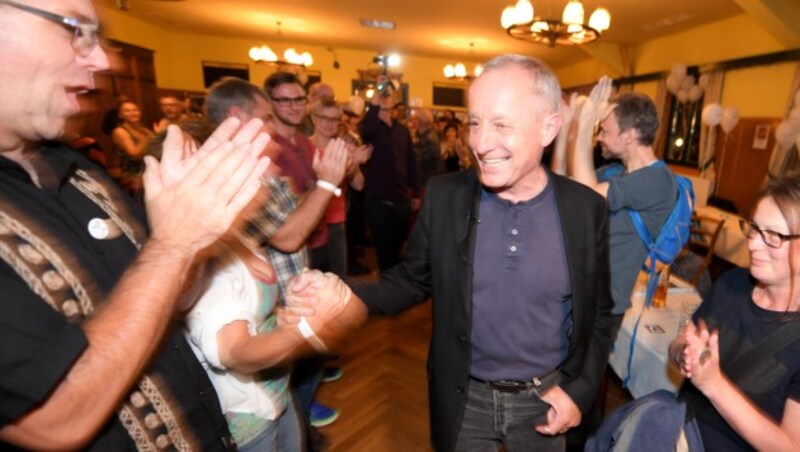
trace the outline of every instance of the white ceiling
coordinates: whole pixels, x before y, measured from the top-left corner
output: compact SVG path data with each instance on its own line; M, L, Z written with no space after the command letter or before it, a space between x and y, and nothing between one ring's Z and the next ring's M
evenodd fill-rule
M500 12L514 0L340 0L99 0L104 4L114 7L127 3L128 14L172 30L211 35L247 38L262 42L286 41L326 46L334 48L349 48L447 58L469 58L469 43L474 43L474 58L481 60L502 53L511 52L537 56L556 66L588 58L588 54L579 48L550 47L518 41L508 36L499 23ZM736 0L584 0L586 18L598 5L607 8L612 15L611 28L600 38L602 42L622 45L635 44L742 13ZM558 19L567 0L533 0L535 15ZM395 21L397 29L389 31L363 28L359 22L361 18ZM282 24L278 35L278 20Z

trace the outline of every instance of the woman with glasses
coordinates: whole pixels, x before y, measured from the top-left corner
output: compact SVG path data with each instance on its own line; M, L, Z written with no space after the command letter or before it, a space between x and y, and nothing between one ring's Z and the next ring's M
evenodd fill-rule
M113 130L111 135L115 153L119 160L119 165L121 169L121 184L125 190L137 199L142 199L143 192L142 177L144 170L144 157L149 144L149 140L154 133L141 123L141 112L138 106L132 102L122 102L117 109L117 113L119 120L117 127Z
M718 279L689 324L682 331L669 347L670 357L686 378L678 398L686 402L688 419L696 419L706 451L762 450L779 451L800 450L800 341L796 333L781 341L773 340L782 333L800 328L800 240L800 173L771 182L762 192L752 220L740 222L751 256L750 269L732 269Z

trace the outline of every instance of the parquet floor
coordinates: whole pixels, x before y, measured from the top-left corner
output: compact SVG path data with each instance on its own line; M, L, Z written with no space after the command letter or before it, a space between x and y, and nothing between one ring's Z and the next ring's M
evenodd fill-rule
M334 363L339 364L345 373L338 381L322 384L317 393L319 401L340 410L340 417L332 424L320 429L331 441L330 452L345 451L431 451L429 439L426 363L428 345L431 332L430 300L393 318L373 317L360 329L355 331L340 351L340 356Z

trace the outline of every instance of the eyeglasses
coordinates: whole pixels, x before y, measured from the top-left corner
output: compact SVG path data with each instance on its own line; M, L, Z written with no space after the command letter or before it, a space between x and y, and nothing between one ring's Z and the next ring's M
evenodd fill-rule
M314 116L320 120L320 121L329 123L330 124L338 123L342 120L340 116L326 116L318 114L314 114Z
M776 249L781 247L784 242L791 240L800 238L800 234L784 234L769 230L761 229L758 225L751 221L740 219L739 222L742 233L749 239L754 238L756 233L758 233L765 244L770 247Z
M4 4L32 14L62 26L73 34L71 43L73 48L78 55L82 57L88 56L99 43L99 28L97 24L85 23L76 18L60 15L11 0L0 0L0 4Z
M270 98L281 107L288 107L291 105L298 106L302 106L306 105L308 101L306 96L299 96L301 97L289 98Z

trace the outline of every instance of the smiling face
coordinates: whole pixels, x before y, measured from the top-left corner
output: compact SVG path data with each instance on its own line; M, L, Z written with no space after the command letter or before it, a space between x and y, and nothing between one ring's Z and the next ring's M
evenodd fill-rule
M317 108L311 115L315 133L325 138L333 138L339 134L339 127L341 123L341 111L339 107L323 107L321 108Z
M274 88L270 94L272 100L271 104L274 116L282 123L289 126L296 127L300 125L305 114L306 103L302 103L297 101L286 101L286 99L297 99L302 98L305 94L303 89L298 83L284 83Z
M57 138L62 134L66 119L80 111L78 99L79 94L94 87L93 73L108 68L108 59L100 46L96 46L86 57L79 56L72 47L72 33L59 25L24 11L4 5L0 5L0 94L0 141L5 145L21 141L34 141ZM97 19L90 2L85 0L65 0L61 1L38 1L34 6L57 14L76 17L83 22L96 23Z
M486 188L495 192L501 197L513 201L520 201L533 198L543 186L545 174L540 164L543 148L552 141L560 129L561 118L540 95L535 93L533 84L537 82L529 71L515 64L506 65L485 71L472 85L469 92L469 104L470 144L478 164L481 182Z
M792 252L792 241L786 241L778 248L771 248L764 243L759 234L755 234L753 238L747 240L747 245L751 255L750 271L754 278L766 285L781 286L790 284L792 273L789 263ZM760 200L752 220L759 228L785 234L791 233L787 222L778 206L772 197L767 197Z
M120 107L118 111L118 115L121 120L127 123L136 124L140 122L141 118L141 113L139 107L135 104L131 102L124 102Z

